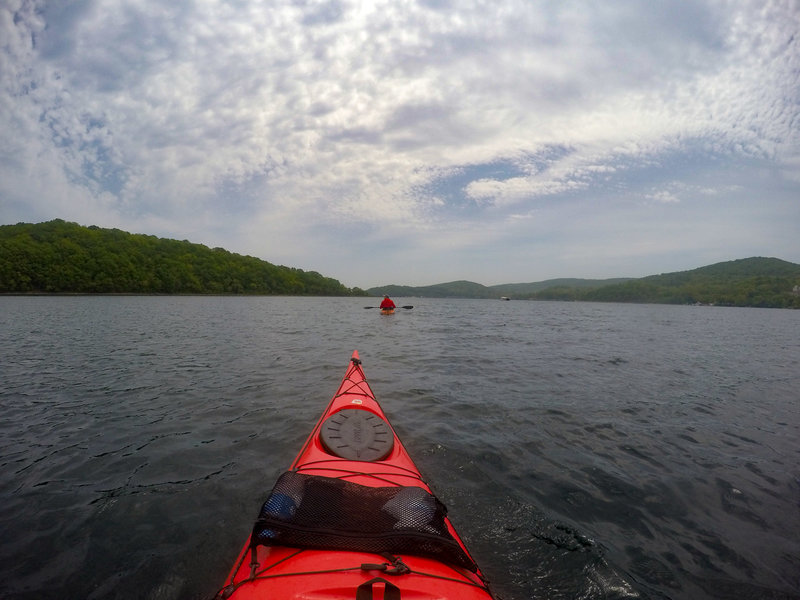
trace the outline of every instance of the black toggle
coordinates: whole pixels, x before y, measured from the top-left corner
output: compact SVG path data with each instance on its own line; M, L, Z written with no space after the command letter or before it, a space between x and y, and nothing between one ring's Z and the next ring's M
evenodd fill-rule
M380 577L376 577L358 586L356 596L356 600L373 600L373 585L376 583L383 583L385 587L383 596L384 600L401 600L400 589L396 586L388 581Z

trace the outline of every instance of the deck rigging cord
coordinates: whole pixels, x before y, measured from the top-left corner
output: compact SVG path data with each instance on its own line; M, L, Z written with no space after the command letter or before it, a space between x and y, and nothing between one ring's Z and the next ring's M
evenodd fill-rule
M251 577L238 582L233 581L218 591L213 600L228 600L238 588L254 581L296 576L317 575L358 571L378 571L390 576L399 576L411 574L457 583L489 591L488 581L481 577L482 585L468 580L428 573L412 569L405 564L400 557L385 553L377 554L390 562L378 563L363 563L357 566L332 569L274 574L265 574L270 570L282 563L296 557L307 550L298 548L297 551L274 562L258 571L255 570L261 563L251 563ZM237 565L237 571L245 559L244 554ZM255 555L255 546L251 550Z

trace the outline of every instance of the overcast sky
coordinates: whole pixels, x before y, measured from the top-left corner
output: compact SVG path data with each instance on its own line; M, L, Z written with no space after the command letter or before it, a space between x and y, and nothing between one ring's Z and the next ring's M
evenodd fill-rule
M39 222L55 218L200 243L323 274L363 288L390 283L420 285L467 279L488 285L566 277L645 276L753 256L772 256L800 263L800 0L563 0L272 1L236 0L0 0L0 223Z

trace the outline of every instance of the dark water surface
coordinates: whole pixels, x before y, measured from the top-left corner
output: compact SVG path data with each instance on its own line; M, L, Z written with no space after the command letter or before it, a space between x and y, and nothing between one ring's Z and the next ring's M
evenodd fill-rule
M199 599L213 594L224 580L274 479L288 466L341 379L352 350L358 349L373 390L423 473L450 510L451 517L501 599L601 598L800 599L800 311L602 304L399 299L416 308L387 317L363 308L366 299L191 297L1 297L0 306L0 599Z

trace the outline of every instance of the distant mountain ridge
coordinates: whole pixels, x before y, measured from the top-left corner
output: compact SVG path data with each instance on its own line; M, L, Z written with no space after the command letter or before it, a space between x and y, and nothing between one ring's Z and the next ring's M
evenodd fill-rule
M538 292L551 288L567 287L572 288L594 288L629 281L631 278L619 278L598 280L590 279L566 278L558 278L538 282L505 284L486 286L470 281L462 280L420 287L396 285L381 286L367 289L367 293L378 296L386 294L393 296L407 296L449 298L463 298L486 299L504 297L519 299L529 299Z
M461 298L506 298L531 300L556 300L715 305L781 308L800 308L800 265L775 258L753 257L718 263L692 270L634 278L621 278L597 280L585 279L554 279L531 283L509 284L486 286L468 281L459 281L419 287L387 285L367 289L368 294L412 297Z

